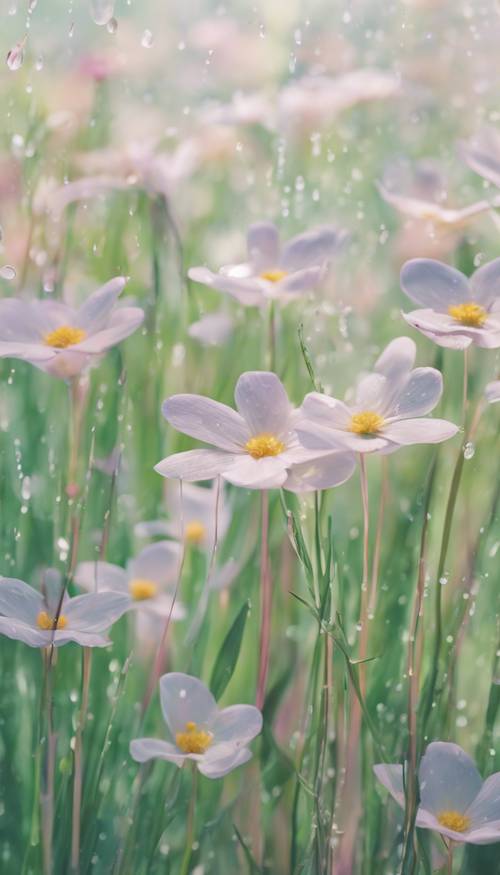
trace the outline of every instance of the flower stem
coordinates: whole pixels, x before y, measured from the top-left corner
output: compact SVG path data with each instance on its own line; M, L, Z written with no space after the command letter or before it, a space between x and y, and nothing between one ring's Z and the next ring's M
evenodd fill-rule
M91 669L91 659L92 653L91 649L84 647L82 655L82 696L75 741L74 758L73 808L72 819L71 871L75 873L79 872L81 816L82 782L82 749L83 733L87 715Z
M453 859L454 845L452 840L449 840L447 847L447 875L452 875L453 871Z
M360 634L359 659L363 660L367 657L369 632L368 625L368 610L369 592L368 588L369 572L369 508L368 485L365 459L363 454L359 453L361 490L363 513L363 572L361 588L361 602L359 623L361 627ZM359 676L361 692L364 696L366 683L365 672L365 665L361 662L359 668Z
M268 541L269 519L269 498L267 490L262 490L261 495L261 563L260 568L261 590L261 618L260 641L260 655L256 701L257 708L261 709L264 702L269 660L272 600L272 592L269 559L269 545Z
M192 765L192 772L191 793L188 812L186 835L186 844L179 875L188 875L194 840L195 824L195 816L197 788L198 771L194 762Z
M45 740L46 748L42 786L40 797L42 828L42 837L43 871L44 875L53 875L53 851L52 847L53 839L54 804L54 781L56 742L56 737L53 731L52 700L52 655L49 647L43 651L44 667L44 677L43 708L45 715Z

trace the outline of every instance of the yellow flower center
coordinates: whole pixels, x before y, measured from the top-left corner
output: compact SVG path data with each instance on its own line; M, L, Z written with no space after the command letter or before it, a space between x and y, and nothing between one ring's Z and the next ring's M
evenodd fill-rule
M245 450L255 459L259 459L270 456L276 456L280 454L286 449L285 444L272 434L268 433L264 433L250 438L245 445Z
M186 542L192 545L198 545L203 542L206 536L206 527L200 520L194 519L186 524L184 533Z
M65 616L61 614L59 616L56 623L55 617L50 616L46 611L41 611L38 615L36 621L39 628L43 630L53 630L54 628L59 629L64 629L67 625L67 620Z
M372 411L364 411L353 415L348 429L355 434L366 435L374 434L380 431L384 424L384 420L382 416Z
M208 749L212 742L212 734L205 730L198 728L196 723L190 721L186 723L184 732L178 732L175 737L177 746L183 753L202 754Z
M67 325L63 325L45 335L44 340L46 345L59 349L65 349L68 347L79 343L87 337L86 332L82 329Z
M287 272L279 269L265 271L260 274L261 278L270 282L275 283L279 282L287 276Z
M453 305L448 308L448 314L460 324L471 327L481 327L485 322L487 318L487 311L480 305L473 302L468 302L457 305Z
M133 579L129 584L129 590L133 599L139 601L150 599L156 595L158 591L158 586L153 580L137 578L139 579Z
M453 810L446 810L439 813L437 819L441 825L448 829L461 833L470 828L470 818L465 815Z

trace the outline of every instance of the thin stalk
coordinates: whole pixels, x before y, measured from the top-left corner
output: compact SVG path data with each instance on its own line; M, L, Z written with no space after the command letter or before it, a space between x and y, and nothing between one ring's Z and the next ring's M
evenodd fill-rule
M378 583L381 553L384 519L389 490L388 465L388 461L386 457L382 457L382 475L378 513L373 556L368 611L368 615L371 619L375 614L378 591Z
M46 753L43 774L43 783L40 796L42 831L42 841L43 871L44 875L53 875L53 839L54 805L55 761L56 745L56 738L53 732L52 697L52 659L49 647L43 651L44 667L44 686L43 699L45 718Z
M75 873L79 872L81 821L82 779L83 773L82 768L83 734L87 716L91 667L92 652L90 648L84 647L82 655L82 696L75 741L74 756L73 810L72 817L71 870Z
M277 344L276 327L276 316L275 305L273 301L270 301L269 305L268 316L268 349L269 369L274 372L276 368L276 348Z
M361 491L363 514L363 571L361 589L361 602L359 622L360 628L359 660L363 660L367 657L369 632L368 623L368 614L369 592L368 586L369 576L369 506L368 485L366 467L364 455L359 453L360 475ZM359 676L361 692L364 696L366 683L365 672L365 666L361 662L359 670Z
M256 701L257 708L262 709L264 702L269 660L272 600L272 592L269 555L269 496L267 490L262 490L261 495L261 563L260 568L261 604L260 652Z
M454 845L452 840L449 840L447 847L447 875L452 875L453 871L453 859Z
M197 791L197 784L198 772L195 764L193 762L192 767L192 776L191 793L188 812L185 849L180 870L179 875L188 875L194 840L195 828L195 815Z

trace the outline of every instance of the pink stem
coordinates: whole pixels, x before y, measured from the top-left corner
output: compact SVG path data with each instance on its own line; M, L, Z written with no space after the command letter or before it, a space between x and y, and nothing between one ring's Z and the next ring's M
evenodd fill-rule
M256 701L257 708L262 709L264 701L269 661L272 601L272 593L269 557L268 531L269 525L269 500L267 490L262 490L261 495L261 564L260 568L261 586L261 618L260 641L260 655Z

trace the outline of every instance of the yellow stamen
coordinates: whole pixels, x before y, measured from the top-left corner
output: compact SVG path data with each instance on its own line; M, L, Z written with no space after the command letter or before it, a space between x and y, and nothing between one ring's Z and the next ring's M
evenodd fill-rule
M87 337L86 332L82 329L67 325L63 325L45 335L44 340L46 345L59 349L65 349L82 341Z
M192 545L200 545L205 539L207 534L205 525L199 520L193 519L186 524L184 533L186 542Z
M259 459L270 456L276 456L280 454L286 449L285 444L272 434L268 433L262 433L249 439L245 445L245 450L255 459Z
M470 818L465 815L453 810L446 810L439 813L437 819L441 825L448 829L461 833L469 829L470 825Z
M470 327L481 327L485 322L487 318L487 312L483 306L473 302L468 302L457 305L453 305L448 308L448 314L454 319L461 324Z
M133 579L129 584L129 590L133 599L140 601L149 599L157 595L158 590L158 586L155 582L148 579L143 579L139 578L137 579Z
M180 732L176 733L176 743L178 748L184 753L203 754L212 743L212 734L206 730L198 729L197 724L191 721L186 723L184 732Z
M355 434L366 435L374 434L380 431L384 424L384 420L382 416L372 411L364 411L353 415L348 429Z
M36 621L39 628L43 630L51 630L55 628L58 629L64 629L67 625L67 620L65 616L61 614L59 616L56 623L55 617L50 616L46 611L41 611L38 615Z
M286 271L276 269L276 270L263 271L260 275L261 278L273 283L277 283L283 279L288 275Z

